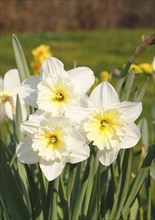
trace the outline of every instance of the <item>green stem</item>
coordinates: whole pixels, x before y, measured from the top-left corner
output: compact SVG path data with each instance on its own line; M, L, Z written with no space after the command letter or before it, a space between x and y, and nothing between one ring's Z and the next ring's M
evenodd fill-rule
M92 193L93 186L94 182L94 178L96 174L98 166L99 160L98 162L98 157L96 156L94 160L93 167L91 174L88 180L88 183L86 191L84 206L83 215L86 216L87 216L88 208L89 208L90 200Z
M120 77L125 77L126 76L131 65L131 62L128 61L124 69L123 69L121 74Z
M116 175L115 166L114 168L114 164L113 162L110 166L112 176L114 184L115 190L116 191L117 191L118 185Z
M148 176L148 198L147 211L147 219L151 219L151 186L150 181L151 183L150 173Z
M53 189L53 181L50 181L48 185L47 198L46 205L47 209L46 207L46 211L48 218L46 219L49 219L50 213L51 197L51 193Z
M72 219L77 220L79 219L79 217L81 209L83 202L83 201L85 194L87 186L90 173L90 170L92 170L93 161L94 159L94 155L92 154L87 161L87 163L83 178L80 192L79 193L78 198L77 198L73 214Z
M70 204L71 200L72 191L75 179L77 167L76 164L70 164L69 176L68 181L67 195L68 207L69 213L68 211L68 216L69 220L71 219L71 208Z
M115 198L113 207L112 209L110 218L113 219L120 219L121 213L122 208L125 202L125 200L127 196L130 180L132 164L132 147L131 149L127 149L125 150L125 154L123 162L122 171L119 180L118 187Z
M140 220L144 220L143 215L144 214L143 209L141 206L139 209L139 215L140 219L139 217Z
M52 196L52 203L51 218L49 219L55 220L59 219L57 217L57 200L59 188L59 177L58 177L54 180L54 184Z

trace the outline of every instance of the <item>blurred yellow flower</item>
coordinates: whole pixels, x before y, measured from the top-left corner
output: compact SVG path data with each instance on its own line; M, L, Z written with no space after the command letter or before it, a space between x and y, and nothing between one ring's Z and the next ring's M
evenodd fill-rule
M30 65L33 70L34 75L39 75L40 69L41 66L46 58L51 57L52 57L52 52L50 51L50 47L46 45L41 45L32 50L33 59L31 63L30 64Z
M138 65L140 66L139 67L143 70L144 73L148 74L152 74L153 72L153 67L151 63L142 63Z
M135 74L142 74L143 72L143 70L138 66L140 65L132 64L131 65L128 72L129 73L132 71L134 71Z
M33 70L34 75L39 75L39 73L41 65L40 63L36 61L32 61L30 64L30 65Z
M102 71L100 75L100 77L101 81L106 82L108 82L111 78L111 74L107 71Z
M34 58L40 61L40 63L44 63L42 62L47 58L52 56L52 54L50 50L50 47L46 45L41 45L32 50L32 54Z

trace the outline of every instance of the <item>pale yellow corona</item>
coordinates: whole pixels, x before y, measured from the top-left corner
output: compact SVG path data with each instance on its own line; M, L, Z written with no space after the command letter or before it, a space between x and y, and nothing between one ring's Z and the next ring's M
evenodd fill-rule
M47 80L42 83L39 84L38 89L39 89L38 96L38 104L39 108L48 112L53 112L54 115L61 114L69 107L75 107L79 102L79 98L72 83L71 82L68 78L62 78L61 81L58 77L54 82L51 78L47 78Z
M89 140L93 140L95 145L101 150L105 149L105 148L110 150L111 149L113 148L115 142L115 146L118 145L124 136L125 134L125 123L123 115L118 111L115 109L110 109L106 110L102 109L104 110L95 111L91 113L89 117L84 124L84 128L87 133L87 136Z
M4 92L1 92L0 95L0 101L3 105L4 104L9 101L11 97L8 93Z

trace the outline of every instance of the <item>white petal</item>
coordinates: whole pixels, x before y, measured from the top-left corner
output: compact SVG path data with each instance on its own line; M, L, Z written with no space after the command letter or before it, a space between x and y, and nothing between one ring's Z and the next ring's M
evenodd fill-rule
M65 116L71 120L72 122L79 123L83 120L84 120L87 115L88 117L89 112L90 114L90 109L79 107L80 108L76 107L78 108L73 108L67 109L66 113L65 111Z
M69 76L74 84L79 88L79 91L83 92L81 93L86 93L94 83L95 79L94 74L92 70L86 67L78 67L74 69L68 71Z
M138 142L141 136L141 134L139 128L136 124L132 123L129 123L127 128L127 132L121 144L120 143L120 147L121 149L130 148L136 145Z
M103 150L98 152L99 161L105 166L109 166L111 164L116 160L119 150L120 149L115 150L117 149L113 150L110 151L106 149Z
M4 79L4 89L12 95L16 95L20 88L20 81L18 71L19 70L13 69L11 70L10 70L5 74Z
M32 139L28 136L26 136L23 141L24 142L20 142L17 146L16 153L19 160L23 163L30 164L37 163L39 161L38 157L37 152L34 152L32 148Z
M6 102L5 105L5 110L6 114L9 119L13 120L13 112L11 104L8 102Z
M61 174L64 168L65 164L63 161L58 161L48 162L44 160L43 159L40 163L41 170L42 170L46 178L50 181L54 180L57 177Z
M27 79L23 81L22 86L20 92L21 96L25 102L34 107L35 108L37 108L37 102L36 104L37 96L37 85L39 84L40 80L40 76L32 76Z
M86 160L90 155L90 149L88 145L85 144L83 145L76 147L78 146L74 146L74 148L72 148L72 150L71 154L67 157L66 162L72 163L76 163Z
M30 114L29 120L26 121L21 124L21 128L22 132L24 132L26 134L32 134L36 133L40 124L40 122L44 117L43 111L39 110L37 110L35 114L31 115Z
M124 117L126 117L127 118L129 122L133 122L138 118L142 111L142 103L138 102L133 102L125 101L121 103L115 105L115 107L119 109L119 111L123 113Z
M64 66L62 62L56 58L52 57L46 59L41 67L41 73L43 80L46 78L50 77L54 77L60 75L68 76L67 72L64 70Z
M69 140L69 147L68 145L70 153L70 154L68 158L66 160L67 162L74 163L80 162L87 159L90 155L90 151L89 146L85 144L85 140L84 138L77 130L73 129L72 128L71 134Z
M22 102L21 106L22 116L22 118L24 122L27 118L27 113L25 105L25 103L23 104Z
M23 121L25 121L27 118L27 113L25 103L21 97L21 94L18 94L19 96L21 106L22 116Z
M117 94L115 90L111 84L107 82L103 82L101 83L94 89L90 95L90 99L92 103L95 108L110 108L115 104L120 102Z

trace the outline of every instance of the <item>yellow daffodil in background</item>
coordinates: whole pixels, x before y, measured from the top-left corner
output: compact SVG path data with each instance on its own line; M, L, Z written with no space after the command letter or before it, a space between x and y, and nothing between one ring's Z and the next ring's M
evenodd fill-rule
M128 72L130 73L130 72L134 71L135 74L152 74L153 72L153 68L151 63L140 63L139 65L133 64L132 63Z
M52 56L52 54L50 50L50 47L46 45L41 45L32 50L32 54L34 58L40 61L40 63L44 63L42 62L47 58Z
M41 64L39 62L38 63L36 59L34 62L33 60L30 64L30 65L33 70L34 75L39 75L40 68Z
M142 63L140 64L139 65L139 66L143 71L145 74L152 74L153 72L153 67L151 63Z
M131 64L131 65L128 72L129 73L133 71L134 71L135 74L143 74L143 71L140 66L135 64Z
M100 75L100 77L101 81L106 82L108 82L111 78L111 74L107 71L102 71Z
M33 70L34 75L39 75L40 69L41 66L46 58L51 57L52 57L52 53L49 46L45 45L41 45L32 50L33 59L31 63L30 64L30 65Z

